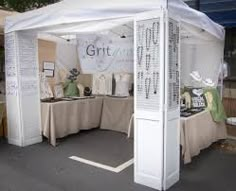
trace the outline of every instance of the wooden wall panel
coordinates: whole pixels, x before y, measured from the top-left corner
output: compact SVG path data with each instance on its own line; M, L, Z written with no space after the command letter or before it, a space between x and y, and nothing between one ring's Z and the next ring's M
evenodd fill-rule
M56 42L43 40L38 40L38 47L39 65L39 70L42 71L43 69L43 62L46 61L50 61L55 63L56 66ZM92 75L90 74L81 74L78 79L78 82L85 86L91 87L92 85ZM53 89L56 79L54 78L56 77L52 78L47 78L49 83L52 88ZM59 72L56 70L55 68L55 72L57 72ZM54 72L54 77L55 75L55 73Z
M230 117L235 116L236 118L236 99L234 98L223 98L223 103L227 117Z
M41 73L43 70L43 62L45 61L56 62L56 43L54 42L42 40L38 40L38 49L39 65L39 69ZM47 78L49 83L51 87L53 87L55 82L55 78Z
M236 117L236 99L234 98L223 98L223 102L227 117ZM236 137L236 126L232 126L227 124L227 132L229 136Z

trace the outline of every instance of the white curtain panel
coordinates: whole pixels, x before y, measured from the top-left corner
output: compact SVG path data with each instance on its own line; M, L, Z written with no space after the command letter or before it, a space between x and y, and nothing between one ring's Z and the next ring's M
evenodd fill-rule
M65 39L65 43L58 43L57 41L56 50L56 70L55 75L56 83L64 82L66 76L63 75L62 77L61 73L63 72L69 75L69 71L74 68L80 69L79 64L77 52L76 45L68 42L68 44Z
M202 80L211 79L213 83L217 86L221 67L223 63L224 42L216 38L205 31L185 23L182 23L181 32L182 30L181 39L181 50L180 54L181 58L181 86L206 86L202 83L198 84L194 83L190 75L191 72L196 71L200 74Z

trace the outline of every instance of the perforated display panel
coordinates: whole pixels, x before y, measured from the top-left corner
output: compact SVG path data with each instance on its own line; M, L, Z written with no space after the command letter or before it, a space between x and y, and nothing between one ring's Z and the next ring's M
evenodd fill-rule
M20 97L21 107L21 114L23 138L23 145L27 145L30 141L35 139L40 140L40 107L39 109L40 101L38 84L38 75L37 52L37 40L35 35L18 32L17 36L18 44L18 60L20 87L19 93Z
M160 46L160 18L153 18L155 19L150 19L138 21L136 26L137 36L137 41L136 39L137 46L137 50L136 77L137 104L137 108L144 110L153 111L159 111L160 105L160 88L159 90L160 84L160 50L159 52Z
M175 109L179 107L179 85L180 87L179 80L179 57L178 59L179 53L179 27L178 23L174 20L173 19L169 19L168 27L169 31L169 47L168 56L169 60L168 65L168 108L171 109Z

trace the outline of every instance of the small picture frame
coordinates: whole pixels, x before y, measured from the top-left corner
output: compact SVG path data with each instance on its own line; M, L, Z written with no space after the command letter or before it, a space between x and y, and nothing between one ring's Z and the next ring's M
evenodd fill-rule
M54 70L52 70L44 69L43 71L45 75L45 77L54 77Z
M55 63L54 62L44 61L43 64L43 70L55 70Z

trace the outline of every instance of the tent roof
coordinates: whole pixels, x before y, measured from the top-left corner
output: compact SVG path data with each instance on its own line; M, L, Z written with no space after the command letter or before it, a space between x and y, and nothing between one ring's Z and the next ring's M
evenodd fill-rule
M96 21L104 21L113 19L117 20L123 18L133 18L137 14L149 11L157 10L164 6L165 6L166 0L121 0L117 1L105 0L65 0L58 3L50 5L46 7L39 9L23 13L19 15L7 18L5 30L6 33L14 31L32 29L37 29L45 27L53 27L59 25L64 25L73 23L77 23L92 22L92 25ZM215 23L211 20L204 14L192 9L180 0L168 0L168 8L174 15L179 16L180 20L187 23L191 24L197 27L205 30L219 39L224 40L224 31L223 27Z

